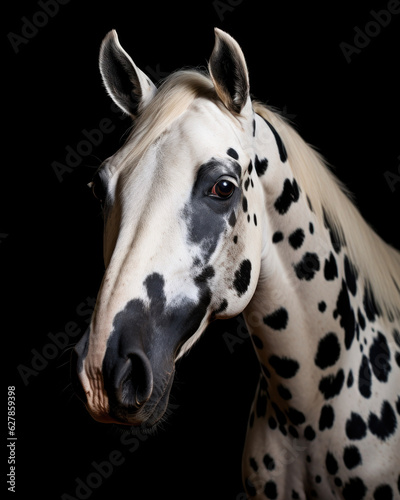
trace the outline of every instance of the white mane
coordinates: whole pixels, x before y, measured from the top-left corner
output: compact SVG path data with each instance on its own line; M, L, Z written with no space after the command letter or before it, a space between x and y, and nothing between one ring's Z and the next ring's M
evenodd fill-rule
M330 225L342 243L346 245L349 257L359 272L370 285L374 295L378 311L384 313L387 317L400 316L400 253L381 239L365 221L349 197L348 189L331 173L323 158L302 139L298 134L280 115L260 103L253 102L253 106L256 112L273 124L279 133L285 145L292 170L297 181L310 200L314 211L321 221L326 217Z

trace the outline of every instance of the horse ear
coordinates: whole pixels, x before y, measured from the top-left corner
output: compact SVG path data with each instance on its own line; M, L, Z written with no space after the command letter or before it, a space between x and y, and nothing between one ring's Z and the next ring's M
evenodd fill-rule
M245 105L249 97L249 80L247 67L243 53L239 45L230 35L215 27L215 45L209 61L209 71L218 96L224 104L231 112L240 113Z
M101 45L99 60L99 65L102 78L107 91L110 96L119 107L125 112L135 118L138 113L152 98L157 91L156 87L151 81L134 63L130 57L122 47L119 42L116 31L112 30L105 37Z

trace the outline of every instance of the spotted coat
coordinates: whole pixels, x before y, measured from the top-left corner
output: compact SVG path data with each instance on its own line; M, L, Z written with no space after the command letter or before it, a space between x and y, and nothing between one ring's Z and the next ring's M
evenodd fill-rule
M101 48L100 65L105 86L116 103L134 119L134 127L125 145L101 166L93 184L102 186L105 218L104 254L106 269L89 330L73 350L77 388L91 415L98 420L153 429L165 416L175 372L175 361L191 349L211 320L228 318L243 312L259 361L260 377L250 414L243 458L243 481L249 499L305 499L386 500L400 497L400 256L369 229L321 160L276 113L250 100L247 66L239 46L228 34L216 29L216 42L209 64L210 77L187 71L171 75L158 90L121 47L115 32L108 34Z

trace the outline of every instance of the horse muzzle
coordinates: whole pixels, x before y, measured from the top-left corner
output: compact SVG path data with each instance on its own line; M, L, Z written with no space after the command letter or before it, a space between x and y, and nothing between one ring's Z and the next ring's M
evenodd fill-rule
M170 392L174 377L174 362L164 355L162 360L154 360L157 370L153 370L152 363L135 335L126 335L122 332L114 333L113 341L109 343L100 369L92 364L91 359L87 358L90 328L75 347L72 353L71 364L71 381L77 395L84 403L88 411L95 420L105 423L115 423L148 428L153 427L162 417L167 409Z

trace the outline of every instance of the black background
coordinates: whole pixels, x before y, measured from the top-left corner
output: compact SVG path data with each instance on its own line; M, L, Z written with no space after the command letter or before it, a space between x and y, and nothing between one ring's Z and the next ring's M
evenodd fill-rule
M32 367L32 348L40 353L49 342L48 333L64 332L65 324L73 321L83 333L90 310L84 302L96 296L103 271L102 254L102 221L98 206L86 186L98 165L121 145L130 120L113 111L101 83L97 65L98 50L103 37L112 27L118 30L121 43L141 69L161 76L183 66L205 66L214 45L214 25L233 35L243 48L249 68L252 95L280 109L295 122L297 130L336 167L336 173L354 193L361 212L383 238L399 248L399 201L400 183L390 186L384 172L400 175L398 63L400 15L393 15L389 23L347 62L340 47L341 41L354 45L355 26L363 30L372 19L371 10L387 9L387 1L361 2L275 3L243 0L216 2L124 2L117 0L102 2L70 0L15 52L7 36L11 32L21 36L24 15L30 21L41 8L38 2L15 2L8 9L3 35L6 63L2 98L6 109L2 129L6 136L2 151L0 240L2 299L2 336L7 340L3 355L6 376L3 387L4 400L9 385L16 386L17 447L16 492L12 498L60 499L65 494L76 497L77 477L84 483L95 470L92 462L103 463L116 450L123 462L87 496L92 499L147 498L201 499L208 498L242 500L240 461L249 410L257 377L257 364L249 340L244 338L242 324L235 319L212 325L192 352L178 364L177 382L172 392L173 409L162 429L152 436L126 445L117 428L92 421L69 387L69 351L59 352L24 383L17 367ZM75 147L84 137L82 131L96 129L103 118L112 119L113 129L77 167L59 182L51 165L55 161L65 164L66 146ZM230 333L237 342L228 346L226 333Z

